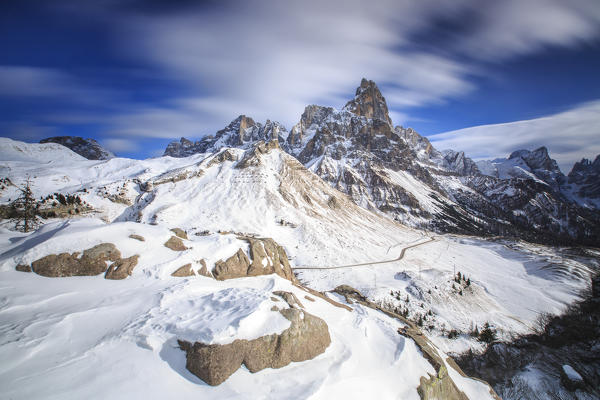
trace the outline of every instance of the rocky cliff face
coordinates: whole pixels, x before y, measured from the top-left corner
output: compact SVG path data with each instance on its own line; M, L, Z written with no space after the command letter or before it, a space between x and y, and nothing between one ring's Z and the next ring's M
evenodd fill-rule
M216 152L226 147L249 148L255 143L261 140L266 141L273 139L277 139L284 141L287 137L287 130L282 125L275 121L268 120L263 124L255 122L253 119L241 114L226 127L218 132L214 135L205 136L199 141L193 142L185 138L170 143L165 150L164 155L174 157L185 157L199 153Z
M366 208L382 212L406 224L435 230L476 234L501 234L522 237L532 241L596 243L595 235L600 232L600 218L597 212L585 209L570 201L563 188L567 180L544 146L533 151L521 150L512 153L506 160L496 160L482 166L484 175L477 164L463 153L450 150L439 152L429 141L410 128L392 127L385 100L374 82L363 79L355 97L341 110L313 105L306 107L299 123L293 127L283 147L332 186L346 193L358 204Z
M40 143L55 143L60 144L68 148L74 152L90 160L105 160L116 157L113 153L105 149L96 141L90 138L85 139L80 137L70 136L58 136L41 140Z
M343 109L357 115L363 116L367 118L382 120L391 126L392 124L385 99L374 82L363 78L360 85L356 91L355 98L347 103Z
M568 175L568 183L570 192L584 201L584 203L589 203L589 205L596 208L600 208L600 155L598 155L593 162L587 159L583 159L579 162L575 163L571 171Z

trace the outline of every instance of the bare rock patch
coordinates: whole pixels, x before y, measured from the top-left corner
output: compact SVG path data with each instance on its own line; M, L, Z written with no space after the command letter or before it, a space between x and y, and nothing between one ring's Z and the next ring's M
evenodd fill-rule
M164 243L164 246L174 251L182 251L187 250L187 248L179 237L175 236L171 236L168 241Z

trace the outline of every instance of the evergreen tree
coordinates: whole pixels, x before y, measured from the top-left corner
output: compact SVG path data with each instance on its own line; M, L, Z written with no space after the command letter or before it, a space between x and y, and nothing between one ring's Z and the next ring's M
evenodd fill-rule
M483 329L481 331L479 335L479 340L488 344L494 342L496 339L496 332L490 327L489 323L486 322Z
M14 221L16 229L22 232L29 232L37 228L39 224L36 216L38 204L33 196L31 188L31 181L29 176L21 187L16 187L20 190L21 194L12 204L13 211L15 216Z

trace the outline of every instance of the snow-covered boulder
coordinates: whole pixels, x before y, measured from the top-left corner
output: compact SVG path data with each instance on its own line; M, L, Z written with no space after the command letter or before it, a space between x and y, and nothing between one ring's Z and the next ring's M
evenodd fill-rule
M290 322L290 327L279 334L270 334L252 340L240 339L228 344L207 344L199 342L191 343L184 340L179 340L179 345L186 353L186 368L195 375L210 385L215 386L224 382L243 364L252 374L267 368L281 368L293 362L298 362L312 359L325 351L331 342L328 326L322 319L294 306L298 307L298 302L288 302L289 308L279 309L275 306L272 312L278 312ZM283 297L287 302L288 296ZM294 295L289 293L290 297Z

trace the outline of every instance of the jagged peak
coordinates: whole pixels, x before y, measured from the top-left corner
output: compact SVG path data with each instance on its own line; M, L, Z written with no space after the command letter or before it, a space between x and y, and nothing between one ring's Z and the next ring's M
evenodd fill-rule
M344 110L350 111L355 114L369 118L376 118L384 121L391 125L392 125L386 101L379 89L374 81L362 78L360 86L356 90L355 97L344 106Z

